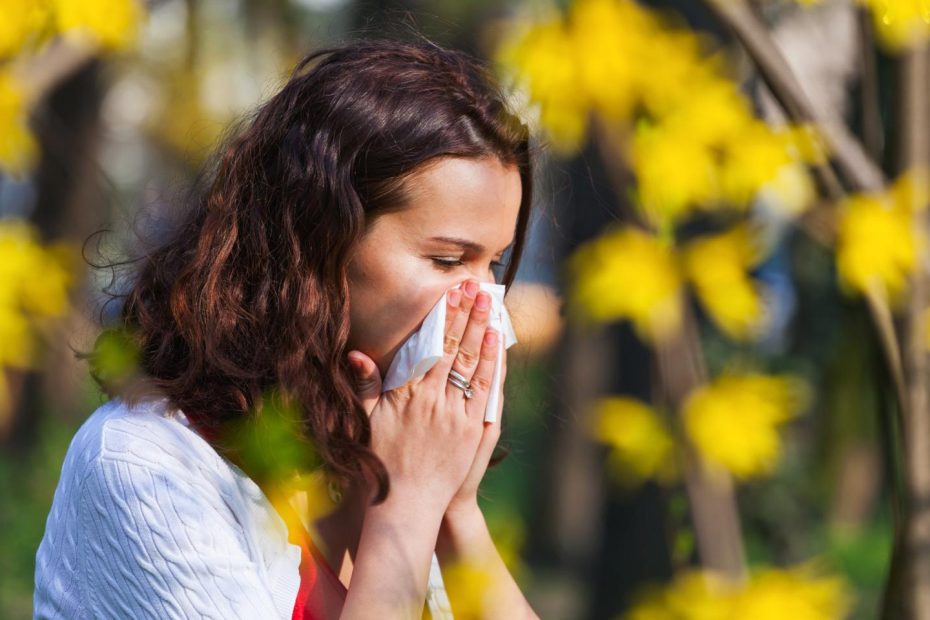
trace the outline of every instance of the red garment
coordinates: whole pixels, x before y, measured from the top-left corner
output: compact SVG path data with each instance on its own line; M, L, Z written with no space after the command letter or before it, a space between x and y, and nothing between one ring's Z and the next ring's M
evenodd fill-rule
M305 530L302 527L300 544L302 551L300 570L300 584L291 620L326 620L339 617L347 594L347 590Z

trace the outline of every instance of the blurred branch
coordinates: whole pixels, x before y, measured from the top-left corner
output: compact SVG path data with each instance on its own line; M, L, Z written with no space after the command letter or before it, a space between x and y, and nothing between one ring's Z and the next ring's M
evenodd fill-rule
M683 438L685 448L685 481L702 566L721 572L736 581L743 581L746 577L745 557L739 513L732 480L728 474L718 471L711 478L687 438ZM707 373L702 354L696 322L689 305L685 304L681 332L668 342L659 341L655 348L661 385L669 405L676 410L680 410L685 400L692 391L707 382Z
M87 45L80 45L57 39L47 45L42 52L34 56L23 57L13 65L18 81L26 87L33 102L40 100L59 84L78 71L97 56L97 48Z
M868 9L860 6L856 8L856 17L859 34L860 92L860 102L862 118L862 137L865 148L875 161L880 162L884 143L884 135L882 119L880 115L878 74L875 57L875 36L871 15Z
M928 270L926 257L922 252L913 279L903 339L905 373L908 381L908 400L904 408L905 420L904 433L906 473L908 500L905 537L906 545L904 596L908 617L924 619L930 617L930 408L930 400L924 314L927 308L928 294L927 286ZM912 47L902 58L900 88L900 167L902 171L917 167L922 169L930 163L930 98L927 91L930 66L930 49L925 42ZM927 205L913 205L915 214L915 225L920 227L922 233L927 230L926 211L915 207Z
M868 155L858 140L848 132L843 123L822 117L810 102L804 91L772 38L767 26L762 22L745 0L705 0L707 5L724 25L730 29L752 59L764 80L789 117L799 122L814 122L826 141L830 152L843 174L857 191L877 191L884 187L885 181L882 171ZM835 192L836 188L828 188L830 192Z
M892 313L883 295L874 287L869 289L865 297L873 321L878 332L879 338L893 381L897 398L902 404L907 402L908 394L906 386L901 353L895 330ZM901 413L901 407L897 410ZM901 423L905 423L902 418Z
M732 481L724 474L711 478L686 438L682 437L682 442L685 446L685 484L689 499L697 544L702 563L705 567L719 571L736 580L743 580L746 575L740 520ZM685 303L683 326L680 334L668 342L659 341L654 348L658 370L659 388L668 404L677 411L690 392L708 380L695 320ZM595 119L593 126L597 148L608 170L608 175L620 204L624 204L625 189L631 178L624 171L628 169L627 160L620 145L624 136L608 124ZM643 229L649 229L634 208L627 208L620 214L621 218L635 223Z

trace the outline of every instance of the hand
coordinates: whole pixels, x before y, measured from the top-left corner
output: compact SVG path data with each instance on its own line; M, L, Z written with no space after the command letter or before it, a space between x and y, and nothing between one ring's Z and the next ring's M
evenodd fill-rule
M479 486L486 472L491 457L500 437L504 395L504 387L507 369L507 350L503 348L503 354L498 362L501 366L501 373L495 422L485 422L482 436L469 472L448 506L445 515L452 518L461 513L467 513L477 508L477 495Z
M487 328L491 297L475 286L449 291L443 357L423 377L381 394L381 376L373 359L358 351L350 351L349 359L356 371L358 395L370 416L372 431L371 446L387 468L391 483L391 494L411 499L422 509L438 510L438 516L442 515L475 466L479 446L487 444L483 419L498 349L497 332ZM474 397L466 400L462 391L446 380L452 368L471 381ZM480 308L479 300L487 301L486 307Z

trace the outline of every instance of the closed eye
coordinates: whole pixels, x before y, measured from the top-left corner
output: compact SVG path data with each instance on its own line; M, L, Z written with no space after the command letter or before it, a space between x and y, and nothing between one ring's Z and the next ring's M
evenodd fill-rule
M435 258L431 258L438 268L445 270L449 270L453 268L465 264L459 259L451 259ZM491 267L503 267L505 263L498 261L491 261Z

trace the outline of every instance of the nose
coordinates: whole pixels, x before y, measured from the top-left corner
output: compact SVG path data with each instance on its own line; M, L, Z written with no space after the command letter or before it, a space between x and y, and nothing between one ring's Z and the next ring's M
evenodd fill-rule
M480 283L485 283L496 284L496 279L494 274L492 270L488 269L487 273L483 274L479 273L472 273L465 281L474 279Z

